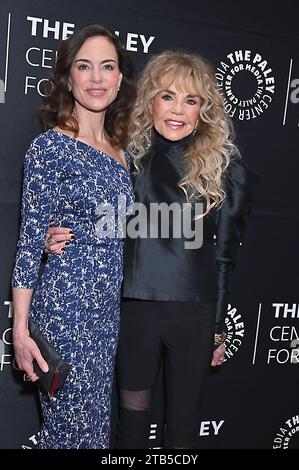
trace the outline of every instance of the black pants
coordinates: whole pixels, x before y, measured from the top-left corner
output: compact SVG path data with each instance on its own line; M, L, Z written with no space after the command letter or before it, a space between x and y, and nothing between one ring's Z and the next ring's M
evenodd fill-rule
M117 448L146 448L148 444L151 394L155 383L161 360L165 360L166 382L167 386L166 425L164 440L164 448L198 448L198 430L200 419L200 405L202 389L211 363L215 322L216 302L170 302L129 300L122 302L120 336L117 360L118 368L118 381L120 389L120 414L118 440Z

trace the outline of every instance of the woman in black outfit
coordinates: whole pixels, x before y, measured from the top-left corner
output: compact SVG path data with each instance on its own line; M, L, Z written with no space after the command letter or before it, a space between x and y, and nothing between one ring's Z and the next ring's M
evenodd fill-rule
M133 162L136 206L127 224L120 336L118 354L118 380L120 391L120 415L117 448L147 448L148 442L151 397L161 359L165 360L167 391L167 408L164 448L198 448L201 395L209 367L221 365L224 359L225 326L224 321L227 308L231 274L253 201L252 197L257 178L243 163L232 140L230 122L224 110L223 99L217 90L213 69L199 56L180 52L166 51L150 59L139 81L137 102L133 113L130 148ZM48 231L59 242L48 249L58 254L67 238L57 227ZM167 208L173 209L173 215L169 216Z
M210 366L222 365L224 357L224 321L228 302L229 280L252 203L252 191L256 178L243 163L231 139L230 125L223 106L223 100L216 88L213 70L198 56L179 52L167 51L151 59L146 67L138 84L138 96L132 118L133 127L130 148L137 173L134 179L136 210L127 223L120 336L118 354L118 381L120 389L120 412L118 448L147 448L151 397L161 359L165 359L167 392L166 421L164 448L197 448L201 393ZM197 215L188 234L202 235L202 247L196 239L192 245L186 236L175 237L182 225L181 217L187 212L189 201L192 215ZM156 204L166 203L168 207L175 202L177 206L173 217L167 218L167 212L161 204L161 219L154 216ZM130 224L135 227L134 221L139 220L140 237L130 233ZM196 209L200 202L204 205L201 217ZM163 227L169 227L169 236L162 233ZM150 232L153 228L158 229L152 238Z

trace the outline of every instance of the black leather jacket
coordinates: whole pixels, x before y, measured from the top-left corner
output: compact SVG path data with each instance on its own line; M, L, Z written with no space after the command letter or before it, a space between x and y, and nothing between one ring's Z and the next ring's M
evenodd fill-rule
M226 197L220 209L213 210L202 219L203 227L203 242L201 247L193 249L186 249L186 238L182 236L178 238L171 237L167 238L129 238L125 238L123 297L162 301L217 301L216 332L223 332L230 288L230 274L235 264L239 247L253 203L254 188L258 178L245 165L240 158L231 161L225 176L224 185ZM142 202L147 209L151 203L170 203L177 202L181 205L187 201L182 190L178 188L178 183L185 174L184 154L192 136L177 142L168 141L155 132L153 144L151 148L142 160L143 172L134 178L136 202ZM134 212L128 220L127 227L134 217ZM170 228L174 230L174 224L170 219ZM199 197L197 201L204 202ZM149 217L145 220L149 223ZM145 222L143 217L141 224Z

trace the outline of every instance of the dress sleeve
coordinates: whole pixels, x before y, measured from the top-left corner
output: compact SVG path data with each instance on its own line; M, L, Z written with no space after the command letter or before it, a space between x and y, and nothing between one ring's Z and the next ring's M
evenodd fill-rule
M216 239L216 257L218 276L218 297L216 317L216 333L222 333L224 330L224 321L229 301L230 287L230 278L236 262L240 245L245 231L254 202L254 197L258 188L259 176L250 170L241 159L236 159L231 161L226 175L225 186L226 197L219 211L218 216Z
M47 141L41 137L37 137L32 143L25 156L21 216L21 223L14 268L12 278L12 287L25 288L35 288L37 282L39 269L42 255L44 248L44 239L53 210L55 194L57 186L57 158L53 155L52 148L47 146Z

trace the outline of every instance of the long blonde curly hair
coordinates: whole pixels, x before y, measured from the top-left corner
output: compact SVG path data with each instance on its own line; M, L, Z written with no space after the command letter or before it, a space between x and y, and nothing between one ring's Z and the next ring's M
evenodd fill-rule
M224 109L224 101L217 88L214 71L211 65L198 55L179 51L166 50L150 59L145 68L137 84L137 100L131 118L129 130L130 137L129 148L138 174L142 169L142 159L151 144L151 130L153 126L152 107L154 97L160 92L169 88L173 83L181 92L194 94L194 89L201 99L199 123L193 134L192 141L187 150L185 156L186 174L178 185L184 191L187 203L202 195L205 202L205 210L202 216L206 215L213 207L220 207L225 195L222 176L229 164L231 158L240 156L237 148L233 142L233 130L231 122Z

